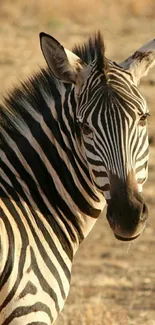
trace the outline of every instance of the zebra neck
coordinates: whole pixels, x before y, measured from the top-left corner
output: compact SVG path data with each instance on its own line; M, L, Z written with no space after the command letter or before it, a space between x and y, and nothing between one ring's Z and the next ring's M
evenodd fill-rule
M64 242L66 241L66 246L74 252L93 226L97 218L104 206L104 199L96 190L91 181L88 169L78 148L75 127L75 116L76 104L73 91L63 85L58 85L55 81L51 81L47 93L42 86L42 75L39 82L33 79L30 89L28 87L21 92L17 99L13 93L11 100L7 101L8 109L2 107L4 118L4 124L1 129L1 164L0 185L10 198L18 197L21 201L26 203L33 212L36 219L39 218L35 214L38 211L58 233ZM50 77L45 75L47 84ZM53 95L51 95L51 86L53 90Z

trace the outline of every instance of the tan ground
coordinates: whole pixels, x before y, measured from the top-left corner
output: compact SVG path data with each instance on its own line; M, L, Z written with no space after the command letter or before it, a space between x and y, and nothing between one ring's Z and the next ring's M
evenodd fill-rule
M155 144L153 144L150 153L149 179L145 187L145 195L149 208L149 218L147 226L140 239L129 245L118 241L113 237L104 215L102 216L87 239L82 245L76 256L73 270L71 291L63 312L55 324L60 325L155 325L155 202ZM82 42L92 32L99 29L103 32L107 50L107 56L119 62L141 45L155 37L155 0L104 0L75 1L37 0L26 1L22 0L0 0L0 91L1 95L20 79L24 78L44 63L39 47L38 34L41 30L47 32L58 38L65 46L70 48L76 42ZM155 137L155 109L154 105L155 95L155 69L141 82L141 89L148 101L151 113L149 121L149 133Z

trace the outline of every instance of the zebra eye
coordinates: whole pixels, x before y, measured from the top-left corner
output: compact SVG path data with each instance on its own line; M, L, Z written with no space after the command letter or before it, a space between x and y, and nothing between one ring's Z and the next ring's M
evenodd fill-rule
M82 130L85 135L87 136L91 134L92 132L92 131L88 125L87 124L83 124L82 126Z
M139 125L141 126L145 126L146 124L147 116L151 116L150 115L149 113L146 113L140 116Z

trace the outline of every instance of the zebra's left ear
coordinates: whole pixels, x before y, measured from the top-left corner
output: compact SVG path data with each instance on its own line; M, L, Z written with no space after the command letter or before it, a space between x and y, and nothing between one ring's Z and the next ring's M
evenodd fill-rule
M138 85L140 81L141 77L147 75L148 71L151 67L155 65L155 39L153 39L153 40L147 43L142 47L140 48L132 55L124 61L118 64L124 69L130 71L133 77L135 84Z
M55 77L65 82L74 83L76 82L78 73L82 70L84 65L85 65L81 60L80 58L70 51L65 49L64 48L58 41L51 36L47 34L43 33L40 33L40 42L42 51L46 61L50 69L53 73Z

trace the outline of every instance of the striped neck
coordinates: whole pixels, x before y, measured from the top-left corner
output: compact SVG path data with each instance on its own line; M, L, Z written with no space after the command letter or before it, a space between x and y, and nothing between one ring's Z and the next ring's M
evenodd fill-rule
M64 236L67 244L72 249L73 255L79 244L87 235L93 226L105 203L102 195L98 193L92 183L86 162L83 156L79 144L75 124L75 115L76 105L73 91L68 87L51 77L47 71L43 71L41 75L37 76L25 87L14 91L10 98L6 100L5 107L2 107L4 118L1 134L2 144L1 154L3 166L0 181L3 187L7 188L7 192L10 197L19 196L32 210L34 215L38 211L49 223L52 228L54 224L60 229L60 236Z

